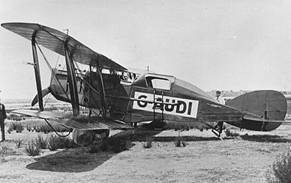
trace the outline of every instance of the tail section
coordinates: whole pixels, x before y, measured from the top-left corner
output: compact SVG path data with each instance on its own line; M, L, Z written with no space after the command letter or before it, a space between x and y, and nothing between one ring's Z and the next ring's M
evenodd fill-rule
M263 90L259 91L255 91L244 94L226 102L226 104L239 110L243 112L248 113L255 114L259 118L270 120L284 120L287 110L287 103L286 99L284 95L277 91L269 90ZM257 121L247 119L243 119L240 124L236 123L232 125L251 130L262 131L270 131L275 129L282 124L277 122L276 123L260 121L256 120Z

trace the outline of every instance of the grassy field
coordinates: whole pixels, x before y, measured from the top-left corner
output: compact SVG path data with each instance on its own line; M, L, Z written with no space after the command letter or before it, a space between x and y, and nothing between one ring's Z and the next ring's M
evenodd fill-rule
M218 139L209 131L201 132L197 130L186 131L181 133L187 144L186 147L176 147L174 142L178 135L178 131L165 131L155 136L151 148L144 148L144 139L140 139L140 135L132 138L134 144L129 150L118 153L114 153L110 151L94 153L89 153L87 148L81 147L69 149L60 149L56 151L42 150L39 156L31 157L26 154L24 150L26 142L40 134L46 137L48 134L24 131L20 133L13 132L7 135L7 141L0 144L0 148L7 146L7 152L1 155L0 172L0 182L264 182L266 174L272 164L278 155L283 153L289 151L291 139L291 126L282 126L275 131L267 133L243 131L236 131L240 135L236 137L228 137L222 141ZM19 139L24 139L23 144L17 149L15 143Z
M7 141L0 143L0 182L66 182L70 183L89 182L121 182L188 182L222 182L266 182L266 176L271 169L271 166L279 155L290 151L291 135L291 125L283 125L271 132L263 132L243 131L232 129L233 138L224 136L223 141L215 137L211 131L205 131L193 130L181 132L182 139L185 141L186 147L176 147L178 132L170 130L164 131L160 133L154 132L150 132L146 134L143 132L129 132L111 131L111 135L131 137L132 145L128 150L117 153L110 151L98 151L95 153L90 153L88 147L78 147L63 149L57 149L55 152L48 149L41 149L40 154L34 157L26 155L25 148L29 141L36 138L40 135L46 140L52 134L49 130L48 132L27 129L38 129L39 126L45 126L45 123L39 120L29 118L25 118L21 123L24 129L18 133L14 129L7 134ZM8 120L6 124L6 130L8 130L10 125L18 121ZM146 136L154 135L149 147ZM289 104L287 109L291 109Z

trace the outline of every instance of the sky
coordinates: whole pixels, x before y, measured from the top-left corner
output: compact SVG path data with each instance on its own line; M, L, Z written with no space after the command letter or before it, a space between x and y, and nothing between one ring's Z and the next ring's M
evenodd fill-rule
M0 23L13 22L22 22L37 23L63 31L68 28L70 35L95 51L108 57L125 67L143 69L149 66L151 70L157 73L172 75L176 77L187 81L206 91L215 89L226 90L255 90L260 89L291 90L291 1L283 0L172 0L76 0L0 0ZM26 62L32 62L31 42L5 29L0 26L0 87L2 98L32 98L36 93L33 68ZM49 85L50 73L44 62L40 59L43 89ZM62 60L58 55L46 50L45 52L53 65Z

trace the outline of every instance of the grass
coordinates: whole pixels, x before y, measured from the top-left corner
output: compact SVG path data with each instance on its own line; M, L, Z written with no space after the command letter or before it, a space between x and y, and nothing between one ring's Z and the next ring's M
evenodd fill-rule
M176 142L174 142L176 147L186 147L187 143L186 145L186 142L184 142L181 136L178 136L175 141Z
M227 129L224 131L226 136L229 137L236 137L240 136L240 134L232 131L229 129Z
M272 168L272 169L267 172L266 178L268 183L290 183L291 181L291 152L288 152L278 157L276 161L273 163Z
M20 133L26 128L27 131L32 132L42 132L46 134L54 131L50 126L43 121L24 121L20 122L16 121L18 122L11 122L7 124L9 124L7 132L10 133L14 131L15 131L18 133ZM57 132L72 132L72 129L64 127L64 126L57 124L52 124L52 125Z
M54 151L58 149L59 147L59 137L55 135L50 135L52 136L48 137L47 142L48 143L47 146L49 150Z
M2 157L6 155L7 155L8 151L8 146L5 145L1 146L0 153L0 154Z
M8 128L7 132L10 133L13 131L17 131L15 132L20 133L24 130L24 128L21 123L22 122L14 122L10 123L10 124Z
M25 152L30 156L36 156L40 154L40 148L37 143L33 140L29 141L25 148Z
M152 147L152 143L153 139L152 137L146 137L146 141L143 145L144 148L151 148Z
M39 134L35 140L36 143L40 149L46 149L47 147L47 141L40 135Z
M77 146L73 141L73 140L66 137L60 137L56 135L52 135L47 138L47 146L49 150L54 151L58 149L71 148L73 148Z
M20 148L23 142L23 140L21 139L17 139L15 142L16 148Z

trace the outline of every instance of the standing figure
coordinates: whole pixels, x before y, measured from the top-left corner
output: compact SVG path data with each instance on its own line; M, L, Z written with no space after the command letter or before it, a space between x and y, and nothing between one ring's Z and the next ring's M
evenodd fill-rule
M5 139L5 131L4 126L5 128L4 122L6 118L7 117L5 108L4 104L0 103L0 123L2 138L1 142L3 142Z
M224 99L221 97L222 92L218 90L216 92L216 98L217 102L224 105L225 103Z

